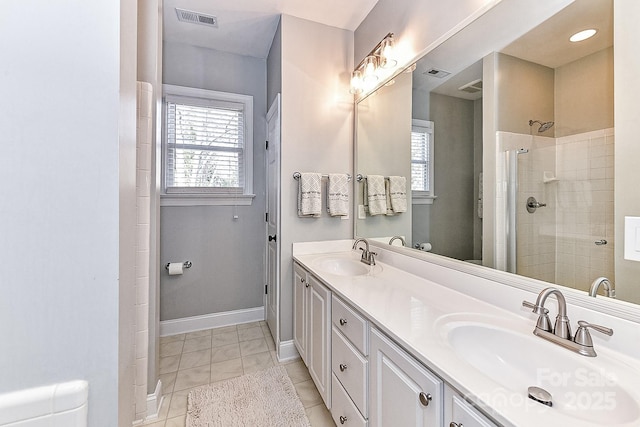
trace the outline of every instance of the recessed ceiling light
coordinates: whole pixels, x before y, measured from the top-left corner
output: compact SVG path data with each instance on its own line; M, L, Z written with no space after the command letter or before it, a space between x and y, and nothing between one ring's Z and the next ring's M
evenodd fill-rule
M572 35L569 39L572 42L577 42L585 40L595 35L597 31L596 29L588 29L579 32Z

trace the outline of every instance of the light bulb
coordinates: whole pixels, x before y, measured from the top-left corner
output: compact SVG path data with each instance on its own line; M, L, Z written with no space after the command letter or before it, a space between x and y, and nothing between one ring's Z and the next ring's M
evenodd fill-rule
M368 56L364 62L364 82L369 83L377 81L379 77L376 72L378 67L377 60L375 56Z
M380 55L381 59L380 64L381 68L385 68L386 69L395 67L397 65L397 61L394 57L395 51L395 44L393 36L389 36L382 41L380 51Z
M362 72L359 70L354 70L351 75L351 84L350 93L354 94L358 94L362 92L363 90L363 85Z

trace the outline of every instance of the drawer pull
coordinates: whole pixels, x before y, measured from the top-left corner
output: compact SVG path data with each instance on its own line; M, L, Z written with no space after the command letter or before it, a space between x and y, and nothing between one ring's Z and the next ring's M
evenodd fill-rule
M345 364L340 364L339 367L340 371L343 372L347 369L347 365Z
M464 427L462 423L459 423L451 422L449 426L450 427Z
M347 422L347 417L343 416L340 416L339 419L341 424L345 424L346 420Z
M341 326L343 326L347 324L347 319L341 318L340 318L339 322Z
M419 395L419 400L422 405L426 407L427 406L428 406L432 399L432 395L428 393L426 395L424 392L420 392Z

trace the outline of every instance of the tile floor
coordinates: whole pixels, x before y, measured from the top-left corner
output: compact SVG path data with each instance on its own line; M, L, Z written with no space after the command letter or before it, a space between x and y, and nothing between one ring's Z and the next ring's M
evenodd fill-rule
M163 387L164 399L158 419L144 423L144 427L184 427L187 407L187 395L191 389L260 370L279 364L276 357L274 341L265 322L257 322L234 326L224 327L160 338L160 355L159 372ZM291 379L304 406L312 427L334 427L335 425L318 392L304 363L299 359L282 363Z

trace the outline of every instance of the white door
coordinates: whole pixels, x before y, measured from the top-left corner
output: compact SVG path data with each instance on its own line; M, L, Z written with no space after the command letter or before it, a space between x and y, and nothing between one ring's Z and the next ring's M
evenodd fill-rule
M265 302L267 323L278 349L279 341L279 308L280 256L280 241L279 237L280 225L279 211L280 201L280 94L278 94L267 114L267 121L266 168L266 220L267 224L266 231L266 295Z

